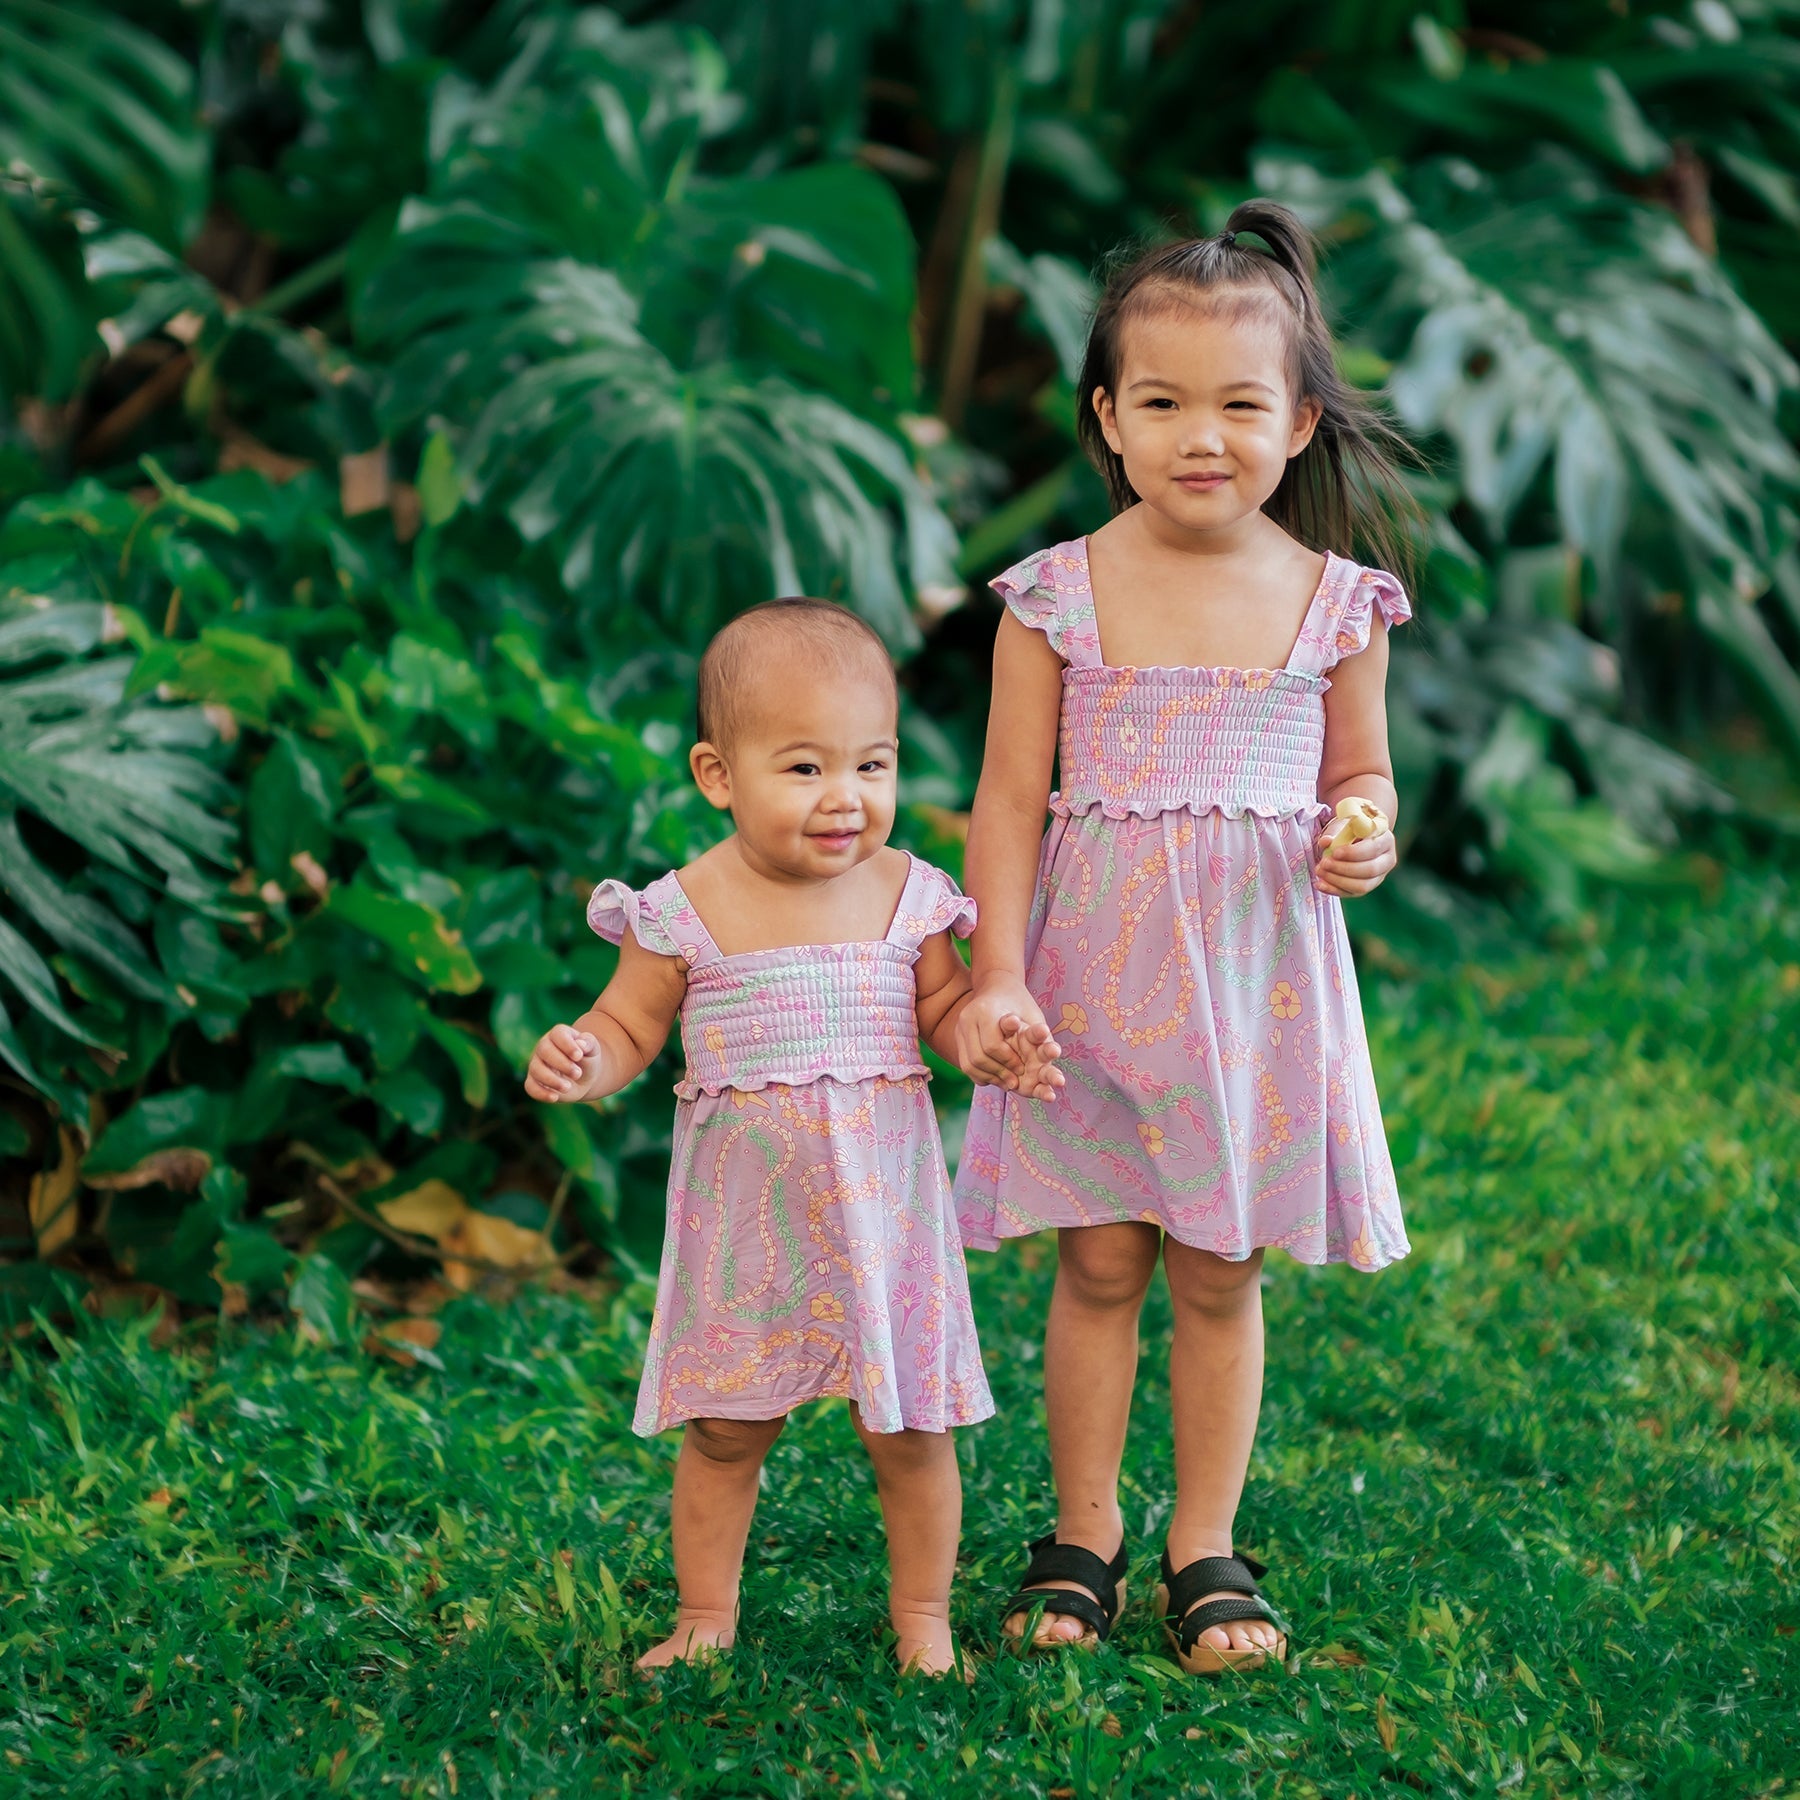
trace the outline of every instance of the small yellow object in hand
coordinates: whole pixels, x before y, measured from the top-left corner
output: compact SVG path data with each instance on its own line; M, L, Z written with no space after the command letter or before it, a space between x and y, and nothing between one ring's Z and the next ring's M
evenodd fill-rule
M1334 854L1349 844L1382 835L1391 829L1391 822L1383 812L1366 799L1352 796L1341 800L1335 808L1336 824L1327 841L1326 855Z

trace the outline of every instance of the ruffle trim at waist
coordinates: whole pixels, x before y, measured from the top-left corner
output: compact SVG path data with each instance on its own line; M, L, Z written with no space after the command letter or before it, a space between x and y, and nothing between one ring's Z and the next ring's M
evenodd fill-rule
M1185 798L1136 797L1125 802L1066 795L1058 791L1050 796L1049 809L1056 817L1082 816L1097 813L1109 819L1151 818L1175 812L1198 816L1214 814L1233 820L1249 816L1272 820L1283 820L1311 815L1317 820L1329 815L1330 810L1315 798L1300 802L1246 799L1237 797Z
M717 1098L730 1092L757 1093L774 1086L802 1088L827 1080L849 1087L880 1077L895 1082L921 1076L930 1079L930 1071L921 1061L873 1066L847 1065L787 1073L777 1069L739 1078L696 1078L690 1072L673 1090L680 1099L691 1100L703 1096Z

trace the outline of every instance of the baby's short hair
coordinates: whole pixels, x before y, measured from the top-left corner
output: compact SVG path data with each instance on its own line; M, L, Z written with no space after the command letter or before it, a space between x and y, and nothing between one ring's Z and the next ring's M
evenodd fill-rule
M726 750L744 724L747 696L780 656L811 658L829 675L877 674L898 692L892 661L882 640L864 620L840 605L814 598L796 597L765 601L742 612L713 637L702 657L698 673L697 720L699 739Z

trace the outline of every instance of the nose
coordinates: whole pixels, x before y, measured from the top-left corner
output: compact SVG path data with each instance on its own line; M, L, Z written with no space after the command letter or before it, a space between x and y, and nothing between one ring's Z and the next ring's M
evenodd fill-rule
M861 811L861 798L853 781L847 778L840 778L830 783L821 801L822 810L831 814L853 814Z
M1181 438L1179 447L1182 454L1201 457L1222 455L1224 450L1224 436L1220 422L1210 415L1190 414L1185 422L1186 426Z

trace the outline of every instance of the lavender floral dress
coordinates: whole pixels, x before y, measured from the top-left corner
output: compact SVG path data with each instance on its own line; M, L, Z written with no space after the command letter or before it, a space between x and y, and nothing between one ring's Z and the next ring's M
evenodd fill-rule
M634 1429L648 1436L693 1417L768 1420L820 1395L852 1397L872 1431L939 1430L988 1418L994 1410L980 1358L943 1156L918 1038L914 967L924 940L946 930L969 934L975 907L942 872L914 858L888 934L882 941L800 946L725 956L717 948L672 872L639 893L614 880L596 887L587 912L592 929L616 944L628 928L643 947L688 965L680 1028L687 1064L676 1113L664 1251Z
M1375 610L1391 625L1411 617L1405 594L1392 576L1331 556L1286 668L1109 668L1101 659L1084 539L1039 552L992 583L1016 617L1044 634L1065 663L1059 739L1060 792L1054 795L1027 944L1028 984L1061 1044L1066 1085L1054 1102L1025 1101L996 1088L978 1088L955 1189L964 1241L975 1248L1046 1227L1146 1220L1185 1243L1236 1260L1260 1246L1281 1246L1301 1261L1378 1269L1408 1252L1373 1079L1340 899L1318 892L1310 875L1324 809L1317 797L1330 669L1367 645Z

